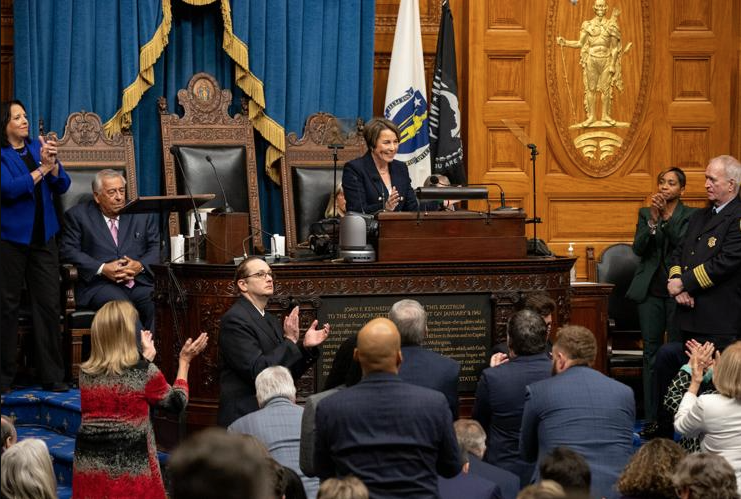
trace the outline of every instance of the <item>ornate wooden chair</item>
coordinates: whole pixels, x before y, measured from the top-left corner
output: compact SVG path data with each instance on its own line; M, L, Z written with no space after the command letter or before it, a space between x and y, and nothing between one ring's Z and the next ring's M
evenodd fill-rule
M64 133L58 143L58 158L73 181L68 191L60 197L59 214L62 221L61 214L76 204L92 199L92 183L97 172L104 169L113 169L121 172L127 180L127 201L137 197L137 184L133 136L127 131L109 138L104 134L100 117L94 113L82 111L71 114L67 120ZM70 369L73 382L77 380L82 357L83 337L88 336L95 311L77 307L75 300L74 287L78 278L77 269L72 265L65 263L62 267L62 309L64 313L64 336L69 355Z
M299 138L294 132L286 135L286 152L281 161L281 180L287 248L289 254L295 254L299 243L307 240L311 224L324 218L324 213L334 188L333 151L329 144L339 144L337 163L337 183L341 182L343 165L348 161L363 155L368 150L362 135L363 121L359 118L354 122L349 131L344 131L342 122L330 114L321 112L311 115L306 122L303 137Z
M219 208L225 205L218 179L210 163L217 170L228 200L235 212L249 213L250 233L255 248L263 252L262 234L253 125L247 116L247 102L242 100L242 114L228 115L228 108L232 101L232 92L227 89L222 89L214 77L206 73L197 73L191 79L187 87L178 91L178 101L185 111L183 117L168 113L166 99L161 96L158 102L160 115L166 194L187 194L188 187L193 194L214 193L217 198L205 204L205 208ZM185 232L180 224L178 214L170 216L170 236ZM177 154L180 166L176 165L173 153Z
M640 258L634 254L630 244L619 243L606 247L598 260L595 259L594 248L587 247L587 268L589 281L615 284L608 301L608 350L607 355L608 373L614 377L640 377L642 370L642 341L637 309L637 305L625 296L632 280Z

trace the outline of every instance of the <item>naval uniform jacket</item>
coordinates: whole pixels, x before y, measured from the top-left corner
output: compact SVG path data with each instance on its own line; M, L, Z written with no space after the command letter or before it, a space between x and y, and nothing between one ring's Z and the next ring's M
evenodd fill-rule
M705 337L722 338L722 343L726 344L741 336L741 200L737 196L717 214L713 214L711 207L696 211L690 219L686 235L677 247L672 257L669 278L681 277L684 288L695 300L694 308L678 305L676 315L680 330L687 333L695 333Z

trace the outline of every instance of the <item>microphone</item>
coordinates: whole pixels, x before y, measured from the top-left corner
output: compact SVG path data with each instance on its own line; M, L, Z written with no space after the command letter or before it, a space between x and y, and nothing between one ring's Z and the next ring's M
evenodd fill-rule
M339 149L343 149L345 148L344 144L339 143L335 143L333 144L328 144L327 147L329 149L335 149L335 150Z
M173 155L175 162L179 169L183 178L183 182L186 188L188 195L192 201L196 226L194 230L198 233L199 236L203 235L203 226L201 216L196 204L186 176L178 154L179 146L173 144L168 151Z
M242 259L235 258L235 263L239 263L243 260L256 255L250 255L246 245L254 238L255 234L253 232L242 240L242 246L243 252ZM252 227L258 231L262 235L267 235L271 240L276 234L264 230L258 227ZM288 261L281 258L277 258L273 257L274 259L271 263L278 263ZM269 259L265 257L266 261Z
M229 205L225 191L219 175L210 155L206 155L205 158L212 168L222 193L224 201L224 206L223 213L232 213L234 212L233 208Z
M500 193L500 207L496 209L496 211L513 210L519 210L517 208L506 206L505 195L504 191L501 185L497 183L483 183L477 185L486 185L486 186L490 185L495 186L499 189Z

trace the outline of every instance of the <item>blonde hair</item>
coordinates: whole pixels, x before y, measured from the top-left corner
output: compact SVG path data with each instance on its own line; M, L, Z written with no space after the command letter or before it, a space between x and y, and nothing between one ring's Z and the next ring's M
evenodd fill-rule
M138 315L133 305L127 301L112 301L105 304L95 315L91 329L91 353L89 359L80 366L81 370L86 374L95 375L105 374L112 375L119 375L127 368L136 364L140 358L136 343L136 326Z
M2 496L13 499L56 499L56 481L50 456L46 445L42 440L34 438L27 438L11 447L2 454L0 466L0 477Z
M741 341L737 341L726 348L722 353L719 360L713 369L713 382L718 392L727 397L741 401Z
M317 499L369 499L369 492L364 483L354 476L349 475L341 479L337 478L331 478L322 482L318 492Z
M518 494L516 499L559 499L567 497L565 492L562 486L553 480L541 480L543 481L524 487Z

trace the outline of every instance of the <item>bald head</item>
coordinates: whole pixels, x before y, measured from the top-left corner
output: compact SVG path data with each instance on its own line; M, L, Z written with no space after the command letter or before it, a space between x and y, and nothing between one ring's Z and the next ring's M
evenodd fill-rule
M370 321L358 332L357 345L354 354L354 359L360 363L364 375L374 372L387 372L396 374L401 361L401 342L399 333L395 324L388 319L378 318Z

